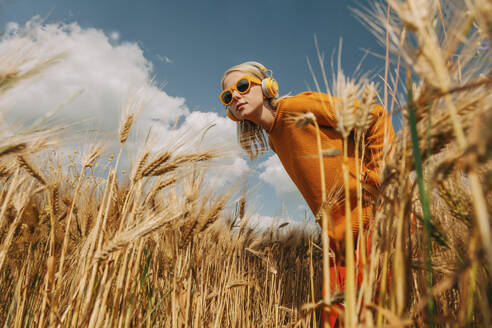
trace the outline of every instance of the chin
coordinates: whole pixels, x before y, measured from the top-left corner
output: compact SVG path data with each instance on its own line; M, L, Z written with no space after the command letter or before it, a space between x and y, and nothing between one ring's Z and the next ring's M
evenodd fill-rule
M240 114L240 116L242 119L251 120L252 115L251 115L252 113L246 111L242 111Z
M239 112L241 116L246 118L247 119L254 116L254 115L257 111L257 109L251 106L247 105L246 106L242 108Z

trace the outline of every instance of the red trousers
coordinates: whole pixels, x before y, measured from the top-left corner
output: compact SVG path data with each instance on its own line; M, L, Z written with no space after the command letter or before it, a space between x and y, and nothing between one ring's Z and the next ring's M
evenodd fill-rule
M345 287L346 274L346 270L345 266L338 265L330 267L329 276L330 274L330 291L332 294L337 293L344 293ZM323 324L327 319L330 327L341 327L341 316L344 317L339 313L342 312L343 314L344 306L344 301L343 303L333 304L328 311L323 311L322 320ZM360 286L362 282L362 274L360 270L357 279L357 285ZM324 288L323 290L323 298L324 296Z
M340 292L344 293L345 277L345 266L332 266L329 271L330 279L330 293ZM322 326L324 326L324 323L327 319L331 328L336 327L340 325L339 318L339 314L337 310L344 311L344 304L335 304L330 307L330 311L323 310L322 319ZM322 290L323 299L325 295L324 286L323 284L323 292Z
M334 265L329 268L330 286L330 291L332 295L335 293L344 293L345 289L346 273L346 267L343 265ZM328 311L323 310L322 320L322 324L324 324L325 320L328 320L330 327L342 327L342 319L343 315L339 314L344 312L344 301L341 303L332 305ZM354 259L358 260L357 266L358 264L356 282L357 289L361 286L363 277L363 269L362 262L361 258L357 256L357 251L355 251ZM371 242L371 236L369 235L367 242L366 254L369 255L369 253ZM324 284L322 292L324 298Z

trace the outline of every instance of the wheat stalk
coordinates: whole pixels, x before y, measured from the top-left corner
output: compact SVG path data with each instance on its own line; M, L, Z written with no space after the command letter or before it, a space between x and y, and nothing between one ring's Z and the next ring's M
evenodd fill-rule
M164 152L158 156L142 170L142 176L149 176L161 165L166 162L170 159L171 155L169 152Z
M120 132L120 143L123 144L127 141L130 129L134 122L135 117L134 114L128 114L126 118L126 119L121 127Z
M42 174L38 171L26 156L27 155L18 155L17 158L20 167L24 168L30 175L41 183L41 184L46 186L47 184L46 180Z
M0 157L3 156L5 156L13 153L17 153L23 151L27 147L26 143L22 142L21 143L0 147Z

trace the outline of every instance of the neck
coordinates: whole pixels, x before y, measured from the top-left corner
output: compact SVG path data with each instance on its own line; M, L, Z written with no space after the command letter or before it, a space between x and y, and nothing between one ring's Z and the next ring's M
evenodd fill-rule
M274 120L275 116L275 111L266 98L263 103L262 109L258 112L258 114L255 118L250 121L252 121L256 124L268 132Z

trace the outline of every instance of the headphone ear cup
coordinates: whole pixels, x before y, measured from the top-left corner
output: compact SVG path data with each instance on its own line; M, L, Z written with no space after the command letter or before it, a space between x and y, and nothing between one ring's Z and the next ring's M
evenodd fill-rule
M226 107L226 113L229 119L233 120L231 121L239 122L240 120L235 117L233 113L232 113L228 107Z
M262 80L262 89L263 93L266 98L273 98L277 96L278 94L278 84L276 80L273 78L269 77Z

